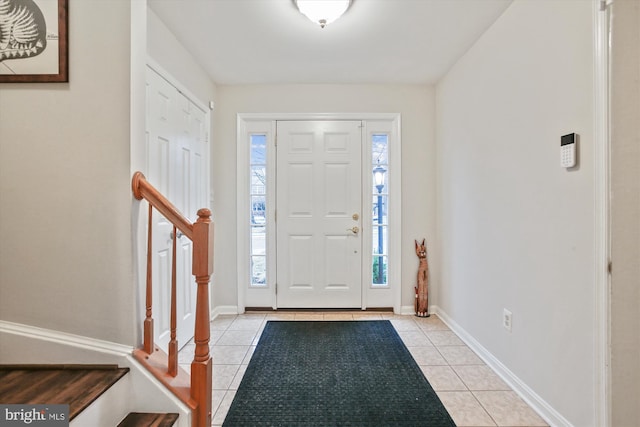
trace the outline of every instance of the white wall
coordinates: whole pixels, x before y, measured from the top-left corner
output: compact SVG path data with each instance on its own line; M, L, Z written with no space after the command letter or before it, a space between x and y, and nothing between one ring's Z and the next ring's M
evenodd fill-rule
M559 0L555 1L516 0L438 85L436 91L438 162L438 205L439 255L437 277L439 296L437 304L456 323L571 424L583 427L594 425L594 346L595 334L594 225L593 114L592 3L588 1ZM572 132L580 134L579 167L569 170L559 167L560 135ZM513 312L513 329L510 334L501 326L503 307Z
M402 305L413 305L415 278L418 261L414 253L413 239L426 237L429 242L435 234L435 156L434 133L434 96L432 87L419 85L258 85L254 86L218 86L218 117L213 154L214 186L214 219L216 224L214 301L216 305L237 305L236 242L236 118L238 113L338 113L347 112L402 113L402 183L403 187L402 238Z
M69 2L69 83L25 84L0 84L0 319L127 344L134 344L134 294L131 244L130 135L130 52L131 4L126 2L89 1Z
M194 95L203 105L208 105L210 101L215 101L217 87L197 61L169 30L166 26L152 10L147 7L147 52L150 57Z

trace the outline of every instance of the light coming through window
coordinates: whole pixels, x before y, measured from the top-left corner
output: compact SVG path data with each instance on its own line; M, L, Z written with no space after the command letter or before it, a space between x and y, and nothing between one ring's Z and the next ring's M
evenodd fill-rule
M371 168L373 176L372 199L372 257L372 282L373 286L387 286L388 244L388 188L387 179L389 170L388 159L388 142L389 136L386 134L374 134L372 137L372 161Z

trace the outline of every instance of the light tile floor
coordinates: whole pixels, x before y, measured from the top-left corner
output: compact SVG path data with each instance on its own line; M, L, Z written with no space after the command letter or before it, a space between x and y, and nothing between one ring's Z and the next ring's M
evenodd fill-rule
M428 318L395 315L391 313L361 312L271 312L218 316L211 324L211 352L213 359L213 426L221 426L237 390L267 320L378 320L389 319L452 417L458 427L504 426L509 427L529 427L548 426L544 421L435 315ZM179 352L179 363L188 373L194 350L194 344L188 344Z

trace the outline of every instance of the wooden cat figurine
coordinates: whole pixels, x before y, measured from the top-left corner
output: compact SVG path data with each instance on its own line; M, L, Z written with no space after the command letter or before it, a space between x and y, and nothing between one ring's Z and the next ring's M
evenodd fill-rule
M417 317L429 317L428 308L428 271L427 254L425 242L425 238L420 245L416 239L415 244L415 250L419 260L419 267L417 277L417 286L415 287L416 295L415 309Z

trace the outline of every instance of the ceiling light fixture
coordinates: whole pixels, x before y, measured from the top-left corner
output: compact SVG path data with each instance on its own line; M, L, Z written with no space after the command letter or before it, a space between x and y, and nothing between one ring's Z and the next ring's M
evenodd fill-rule
M299 11L306 16L313 22L317 24L322 28L334 21L344 14L351 4L353 0L294 0L294 2Z

